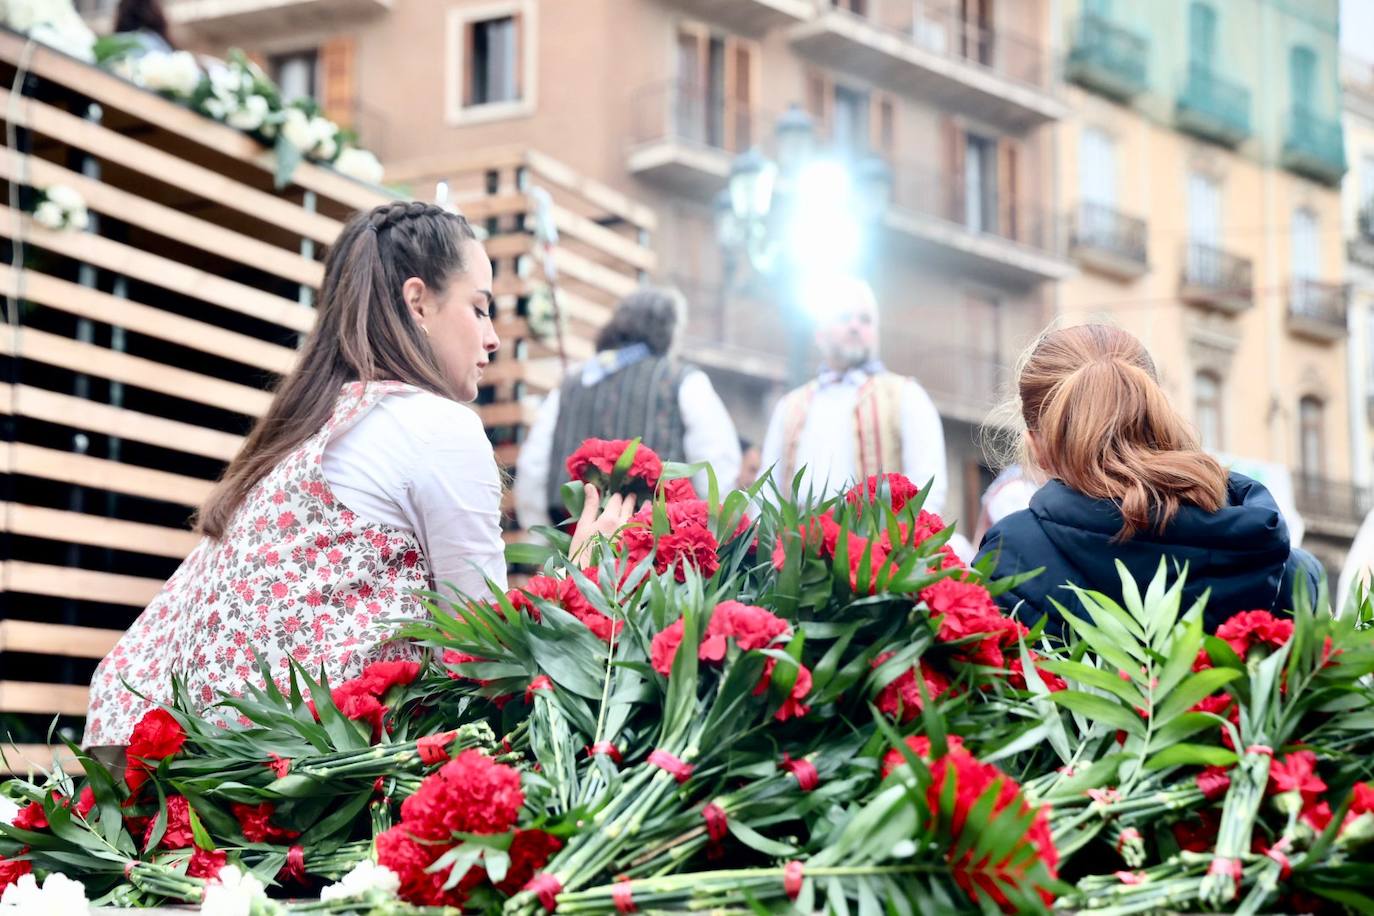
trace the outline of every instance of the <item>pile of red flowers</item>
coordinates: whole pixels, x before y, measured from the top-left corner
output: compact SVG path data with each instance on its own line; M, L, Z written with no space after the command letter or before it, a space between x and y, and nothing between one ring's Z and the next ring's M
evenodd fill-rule
M125 775L126 782L132 792L136 792L156 769L161 760L175 756L181 751L186 739L186 733L174 716L165 709L157 708L146 713L134 727L126 753L127 765Z
M655 505L649 503L635 513L621 535L620 545L628 571L653 552L655 572L660 573L672 569L678 582L685 582L687 568L694 567L707 579L720 567L719 542L711 530L708 505L705 501L692 499L666 503L665 510L669 529L655 538L653 529ZM731 538L738 537L748 529L748 520L742 518Z
M734 643L741 652L753 651L784 643L792 635L790 624L763 608L726 600L715 606L698 648L698 659L712 663L721 663L726 659L730 642ZM669 676L684 636L684 621L680 618L652 638L650 652L652 667L662 675ZM796 678L789 695L775 714L776 719L782 721L809 713L809 707L802 702L811 689L813 679L810 670L799 664ZM770 657L753 695L760 695L768 689L778 660Z
M515 608L537 620L541 619L541 613L530 597L548 601L557 605L579 620L601 640L608 643L623 630L624 620L613 620L597 610L583 594L576 580L570 576L561 580L536 574L520 589L513 589L507 592L507 598ZM600 569L595 567L581 569L582 574L594 584L600 585Z
M649 495L657 488L663 469L662 461L654 451L641 443L637 445L624 481L612 481L614 468L627 449L634 444L632 440L607 440L594 438L585 440L566 460L566 468L572 480L593 484L604 494L610 490L613 483L618 485L618 489Z
M449 867L427 870L458 843L462 834L489 836L511 834L508 850L509 864L503 879L495 884L496 889L509 896L519 891L562 845L560 840L541 830L515 830L524 799L519 773L475 750L466 750L424 780L418 791L401 804L401 822L378 836L376 842L378 861L401 877L400 897L416 905L461 907L476 888L489 881L483 864L474 865L451 887L445 888L451 876Z
M1032 810L1017 783L995 766L981 762L964 748L962 739L954 735L947 739L947 751L942 757L932 760L930 739L918 736L905 739L909 749L928 764L931 778L924 797L929 811L948 817L951 853L971 844L960 842L964 826L981 798L990 791L996 794L989 816L994 817L1009 809L1020 815L1030 814ZM1043 863L1050 878L1056 877L1058 854L1051 835L1047 806L1035 810L1031 823L1024 834L1007 854L996 861L976 857L972 847L949 862L955 879L976 903L984 894L1007 912L1014 911L1002 888L1010 885L1020 886L1035 863ZM882 766L884 778L905 764L905 756L894 748L885 755ZM952 778L954 785L952 810L941 811L947 783ZM1038 890L1047 904L1053 900L1053 894L1042 888Z

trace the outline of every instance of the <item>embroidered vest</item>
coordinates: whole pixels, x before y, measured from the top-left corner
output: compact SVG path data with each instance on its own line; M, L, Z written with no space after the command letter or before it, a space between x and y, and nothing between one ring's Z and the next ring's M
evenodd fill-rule
M570 479L566 469L566 458L587 438L618 439L639 438L665 461L685 461L685 428L679 407L678 394L685 367L666 357L649 357L620 370L589 386L583 385L577 373L563 383L560 393L559 409L552 443L546 497L554 519L566 517L561 497L561 486Z
M853 440L856 470L860 480L878 474L901 472L903 468L901 414L901 394L906 378L893 373L881 372L868 378L859 388L850 433ZM784 449L781 478L778 482L785 492L799 468L797 453L811 403L820 384L813 381L787 394L784 403Z
M205 710L223 692L240 695L248 682L263 686L257 659L265 659L282 689L289 681L289 657L316 676L322 665L332 685L359 674L365 664L378 660L420 658L418 646L390 639L399 621L424 613L413 590L433 588L427 563L414 532L363 520L336 500L322 472L323 453L330 439L359 420L388 393L413 389L396 381L346 384L330 420L257 483L234 513L222 539L203 538L94 672L83 746L125 745L137 720L157 703L171 701L170 675L176 673L209 720L224 725L223 710ZM138 699L121 681L151 700Z

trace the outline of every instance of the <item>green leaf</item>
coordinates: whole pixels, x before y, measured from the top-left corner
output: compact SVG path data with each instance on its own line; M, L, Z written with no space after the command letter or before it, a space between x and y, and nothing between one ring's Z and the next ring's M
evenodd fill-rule
M282 190L289 184L292 176L303 160L303 153L296 146L287 140L284 134L279 133L275 145L275 151L276 165L274 177L274 185L277 190Z
M1068 661L1046 661L1040 663L1040 667L1078 683L1097 688L1113 694L1133 706L1145 707L1147 702L1133 682L1123 679L1119 675L1107 672L1083 663Z
M799 850L794 846L767 838L748 826L740 818L732 817L727 820L728 831L745 845L765 855L779 857L792 857L797 855Z
M1140 718L1132 711L1104 697L1073 691L1062 691L1049 695L1052 701L1066 708L1079 713L1093 720L1127 732L1138 737L1144 735L1144 726Z
M1177 715L1186 711L1205 697L1210 695L1227 683L1241 676L1241 672L1228 668L1212 668L1192 675L1184 680L1175 688L1158 708L1155 717L1156 721L1160 723L1167 722Z
M1182 765L1213 766L1233 766L1239 759L1234 752L1220 747L1187 743L1176 743L1152 756L1145 764L1146 769L1153 770Z

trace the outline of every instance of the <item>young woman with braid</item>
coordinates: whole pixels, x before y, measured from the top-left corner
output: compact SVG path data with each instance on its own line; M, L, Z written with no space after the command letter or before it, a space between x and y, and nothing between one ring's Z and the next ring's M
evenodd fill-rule
M1118 560L1142 587L1156 574L1161 558L1189 566L1183 606L1210 590L1205 616L1209 632L1236 612L1260 609L1278 613L1290 608L1294 586L1300 582L1315 594L1321 567L1311 555L1290 545L1286 524L1271 494L1258 482L1226 470L1200 447L1192 430L1170 404L1157 379L1154 363L1138 339L1106 325L1081 325L1047 332L1030 348L1017 373L1020 418L1024 423L1020 457L1049 481L1032 496L1029 508L1004 517L983 538L979 555L995 554L997 578L1041 568L1045 571L998 599L1028 624L1044 616L1052 633L1065 627L1055 602L1072 612L1080 606L1065 584L1074 584L1122 600Z
M506 580L500 523L501 477L479 417L463 403L475 399L481 374L500 344L492 324L492 266L465 218L424 203L393 203L355 216L344 228L327 257L316 326L304 344L297 367L281 381L266 415L256 424L197 517L202 539L94 673L84 745L102 747L125 745L135 723L155 703L169 700L171 674L180 675L194 701L208 708L222 692L241 694L249 683L261 684L260 660L283 682L292 659L338 683L374 660L419 657L420 647L390 637L398 621L424 614L414 592L448 583L471 596L485 593L488 577L503 588ZM590 491L573 543L619 528L634 507L614 496L597 516L598 495Z

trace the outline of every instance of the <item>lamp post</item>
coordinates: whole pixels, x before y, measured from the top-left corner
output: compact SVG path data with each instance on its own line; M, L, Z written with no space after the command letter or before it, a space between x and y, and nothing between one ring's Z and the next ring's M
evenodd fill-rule
M788 346L788 385L801 385L809 375L808 353L814 314L804 305L804 292L827 274L856 274L866 259L871 228L880 222L891 192L892 174L884 160L869 154L856 163L817 155L812 117L795 104L779 118L775 128L776 160L771 160L755 147L735 157L727 186L715 200L716 235L727 265L727 283L737 263L746 260L754 272L772 282L782 306Z

